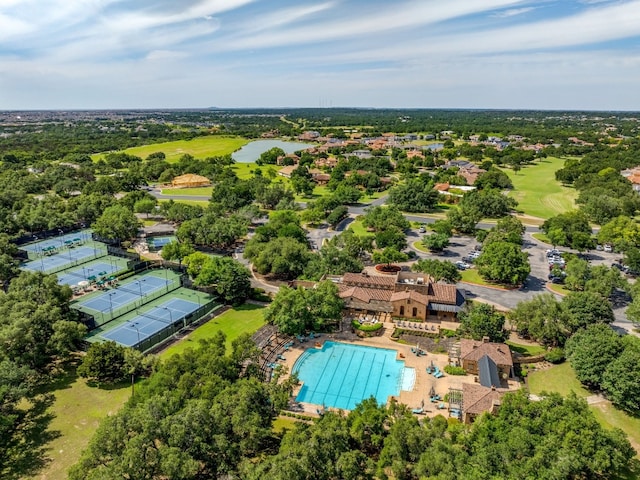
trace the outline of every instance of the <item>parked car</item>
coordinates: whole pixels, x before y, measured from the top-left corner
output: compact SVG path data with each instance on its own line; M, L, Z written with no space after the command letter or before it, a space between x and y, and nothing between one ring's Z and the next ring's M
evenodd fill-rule
M596 244L596 250L599 251L603 251L603 246L598 244L597 246Z
M457 268L461 270L465 270L470 267L470 265L462 261L456 261L455 264Z
M418 233L424 233L426 232L426 228L424 226L420 226L418 231L420 232Z
M613 246L609 244L605 244L603 247L604 251L605 252L609 253L613 252Z

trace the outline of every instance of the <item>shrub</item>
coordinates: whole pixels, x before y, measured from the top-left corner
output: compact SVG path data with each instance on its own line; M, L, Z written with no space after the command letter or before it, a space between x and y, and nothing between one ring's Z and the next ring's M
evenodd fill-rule
M467 375L467 373L463 367L448 365L444 367L445 374L446 373L450 375Z
M374 332L379 330L384 327L382 323L370 324L360 324L357 320L353 320L352 323L352 327L358 330L365 332Z
M554 348L545 354L545 360L549 362L554 364L561 363L565 360L565 356L564 351L562 348Z

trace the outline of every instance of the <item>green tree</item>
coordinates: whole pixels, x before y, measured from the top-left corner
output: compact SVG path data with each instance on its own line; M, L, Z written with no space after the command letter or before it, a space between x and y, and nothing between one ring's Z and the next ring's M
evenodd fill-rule
M435 233L433 234L424 236L421 243L432 252L442 252L449 244L449 237L445 234L441 234Z
M293 335L301 334L308 330L323 330L328 323L335 322L340 318L344 304L338 295L338 290L336 285L329 281L318 283L315 289L306 290L301 287L294 289L287 287L281 287L271 303L264 313L264 317L266 322L277 326L282 333Z
M573 247L574 243L574 237L577 237L578 245L584 242L584 235L591 235L591 227L585 214L579 211L572 211L547 219L540 228L547 235L554 245L560 245L569 247Z
M571 292L563 298L562 303L563 307L571 316L571 330L574 332L580 329L596 323L610 323L614 321L614 316L611 304L609 300L591 292Z
M121 205L115 205L105 209L101 215L92 226L95 233L100 237L121 242L132 239L136 237L141 224L132 211Z
M134 203L133 211L136 213L142 213L146 214L148 219L150 213L155 212L155 209L157 202L155 199L143 199L138 201Z
M527 253L521 251L518 245L508 242L502 242L498 241L486 246L476 261L478 272L483 278L490 281L515 285L522 284L526 279L530 272L530 267Z
M605 224L601 227L597 235L598 242L601 244L610 244L616 247L621 246L640 246L640 226L632 218L625 216L618 216Z
M452 263L448 261L443 261L435 259L420 259L412 265L412 271L425 273L432 277L436 281L442 281L453 284L457 283L461 278L461 274L458 268Z
M629 339L623 352L616 358L610 358L611 363L605 367L606 369L601 379L601 386L607 393L607 395L615 405L633 415L637 415L640 411L640 343L635 339Z
M504 329L505 315L497 310L492 306L484 303L477 302L473 302L467 309L462 312L459 317L462 332L475 340L481 340L486 336L493 342L501 343L508 339L509 335L508 331Z
M250 281L251 275L248 269L234 259L227 257L210 257L202 265L196 278L194 284L204 286L214 286L217 293L225 302L234 305L238 305L242 303L250 296L252 289Z
M510 322L517 330L519 334L549 346L563 346L571 331L570 326L572 322L571 316L555 298L551 293L538 295L529 301L523 301L507 314Z
M565 280L565 284L568 289L574 291L583 291L590 277L591 270L588 261L573 257L566 264L565 270L566 274Z
M163 246L161 253L161 255L164 260L171 261L176 260L180 264L182 264L183 259L188 256L194 253L195 250L191 244L177 241L172 241Z
M282 237L275 238L266 243L261 243L253 242L254 239L247 243L244 254L244 256L252 261L253 265L257 272L263 275L272 275L279 278L286 279L290 279L297 278L303 272L311 258L311 254L307 246L292 238Z
M408 256L402 252L393 247L388 247L383 250L378 250L374 251L372 258L375 263L381 264L385 264L389 265L396 262L403 262L407 260Z
M390 228L395 227L403 231L408 229L410 225L399 210L393 206L388 207L377 206L366 209L366 213L362 219L362 223L365 228L370 228L377 232L386 230Z
M100 383L115 383L126 378L128 372L125 360L125 347L119 345L112 341L100 342L92 343L77 370L80 376Z
M433 209L437 205L439 198L439 192L433 189L434 184L433 181L426 181L421 178L410 178L405 183L394 186L389 193L389 203L402 211L413 212L427 212Z
M578 379L583 383L591 387L600 388L605 372L610 364L619 356L623 349L620 338L608 325L594 324L574 334L566 343L565 352L572 365Z

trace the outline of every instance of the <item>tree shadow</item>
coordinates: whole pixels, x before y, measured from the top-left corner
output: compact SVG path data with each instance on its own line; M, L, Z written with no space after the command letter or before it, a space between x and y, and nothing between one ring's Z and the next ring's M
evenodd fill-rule
M3 461L5 465L0 471L0 477L5 480L18 480L22 478L35 475L51 461L47 454L49 449L47 445L62 434L58 431L47 430L54 416L48 409L54 403L54 396L50 394L41 394L32 398L30 408L23 410L16 424L15 433L9 444L6 457Z

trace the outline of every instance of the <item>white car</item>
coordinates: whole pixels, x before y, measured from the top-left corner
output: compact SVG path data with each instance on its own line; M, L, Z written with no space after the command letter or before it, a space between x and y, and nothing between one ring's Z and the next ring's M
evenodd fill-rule
M605 250L603 251L609 253L613 252L613 248L612 245L609 244L605 244L603 248Z

